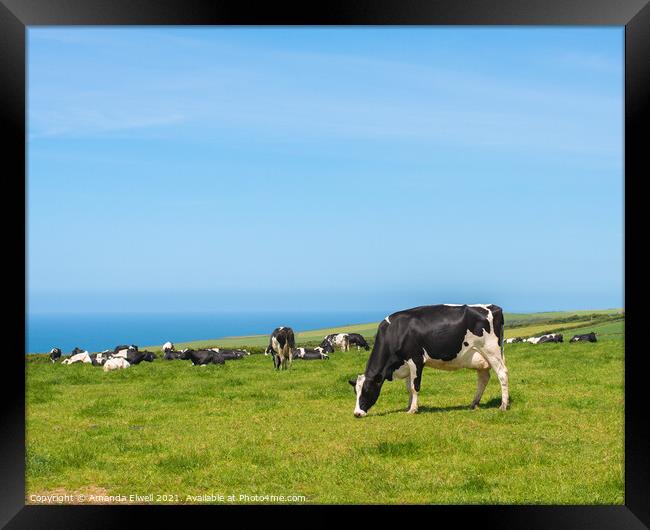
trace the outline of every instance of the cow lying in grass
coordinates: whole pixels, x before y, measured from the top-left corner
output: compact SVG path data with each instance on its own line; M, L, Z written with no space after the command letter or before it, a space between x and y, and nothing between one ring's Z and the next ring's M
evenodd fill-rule
M54 363L58 360L59 360L62 354L62 352L60 348L59 348L54 347L50 352L50 358L52 363Z
M127 360L121 357L113 357L105 361L103 368L104 372L110 371L129 368L131 364Z
M212 350L198 350L188 349L181 353L179 359L184 360L190 360L194 366L206 366L209 364L225 364L225 359L220 353Z
M298 348L294 351L293 358L294 360L298 359L307 360L326 360L330 357L325 353L321 347L311 349L309 348Z
M246 350L232 349L227 349L215 348L211 350L219 354L224 360L236 360L241 359L248 356L249 354Z
M584 341L593 342L597 342L596 333L594 332L590 332L592 333L585 334L575 335L571 338L569 342L575 342Z
M75 347L68 358L64 359L61 363L67 365L82 362L80 363L92 364L92 360L88 351L82 350L79 347Z
M550 333L552 334L547 334L537 337L531 337L523 340L526 342L533 344L538 344L554 342L558 343L563 341L563 335L558 333Z

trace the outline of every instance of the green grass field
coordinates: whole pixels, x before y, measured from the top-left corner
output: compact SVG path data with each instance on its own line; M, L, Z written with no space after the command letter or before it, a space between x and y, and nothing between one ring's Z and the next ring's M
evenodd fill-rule
M428 503L623 504L623 436L624 364L623 319L596 323L579 319L562 325L584 326L565 333L597 331L599 343L521 344L506 345L505 355L510 374L511 406L507 412L499 412L500 388L493 374L479 410L467 409L475 391L476 377L473 371L444 372L425 368L417 415L404 414L408 398L402 381L386 382L379 400L366 419L353 418L354 394L347 380L365 369L367 351L335 352L328 361L296 361L288 372L274 372L270 356L256 355L221 366L193 367L185 361L143 363L127 370L106 373L91 365L52 365L45 356L27 356L27 503L32 495L63 494L86 495L85 502L94 502L91 495L123 495L118 502L193 503L202 495L234 495L234 502L248 502L239 495L298 495L306 503ZM205 342L265 347L266 336ZM542 322L533 319L505 333L511 337L541 325L548 329L551 317ZM319 341L327 330L297 334L298 344ZM376 325L346 326L372 338ZM153 496L134 500L129 495Z

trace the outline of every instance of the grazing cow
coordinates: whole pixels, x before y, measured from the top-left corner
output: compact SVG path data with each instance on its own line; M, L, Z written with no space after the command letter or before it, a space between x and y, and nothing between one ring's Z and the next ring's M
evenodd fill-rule
M508 374L503 353L503 328L504 322L502 309L495 305L463 305L442 304L418 307L394 313L385 318L379 325L374 346L368 360L364 374L349 382L356 391L355 417L365 416L378 399L384 381L395 377L405 379L410 398L407 412L414 413L418 410L417 400L424 366L445 370L454 370L462 368L470 368L478 371L477 390L470 407L476 408L488 383L491 367L496 373L501 385L501 410L507 410L509 397Z
M164 353L168 351L173 351L175 348L173 343L169 341L162 346L162 347L161 351Z
M363 336L357 333L348 333L348 340L350 345L356 345L358 351L362 346L366 351L370 349L368 344Z
M349 344L350 346L349 338L349 334L345 333L334 333L336 334L331 334L324 337L323 342L328 342L333 348L336 346L340 347L342 351L349 351Z
M592 332L587 334L574 335L570 340L570 342L586 341L593 342L597 342L596 333Z
M314 360L321 359L326 360L330 358L326 353L325 354L322 347L318 347L313 349L307 348L297 348L294 352L293 359Z
M320 349L321 347L324 353L332 353L335 351L333 346L332 345L328 340L324 339L321 343L319 347Z
M107 360L106 360L103 366L103 371L110 371L129 368L131 364L127 360L121 357L113 357Z
M62 349L54 347L50 352L50 358L52 363L54 363L58 360L59 360L62 354L61 350Z
M293 350L295 349L295 339L293 330L289 327L282 326L275 329L270 336L270 341L266 351L270 351L273 357L274 367L279 370L283 370L288 369L292 361Z
M67 365L77 363L79 362L84 363L91 364L92 360L88 351L82 350L77 347L75 347L68 358L62 361L62 363Z
M183 360L190 360L194 366L205 366L209 364L225 364L225 360L221 354L212 350L203 349L199 350L187 349L182 352L179 358Z
M510 344L515 343L519 343L524 342L524 339L520 337L517 337L513 338L509 338L505 340L505 343Z

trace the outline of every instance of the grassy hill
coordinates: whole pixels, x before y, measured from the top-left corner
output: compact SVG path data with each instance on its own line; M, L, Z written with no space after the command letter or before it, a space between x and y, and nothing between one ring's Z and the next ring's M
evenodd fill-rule
M599 329L602 324L618 322L621 328L624 317L623 310L619 309L606 309L602 310L564 311L522 314L518 313L508 313L504 315L506 325L504 334L506 338L518 336L530 336L544 333L573 331L589 328L587 332ZM321 342L324 336L331 333L346 332L354 332L363 335L372 345L377 330L378 322L348 325L305 331L296 331L296 340L298 345L315 345ZM176 343L177 348L216 346L227 347L247 347L255 352L268 346L269 334L264 334L213 339ZM161 346L158 345L146 347L155 350ZM614 328L601 328L608 331Z

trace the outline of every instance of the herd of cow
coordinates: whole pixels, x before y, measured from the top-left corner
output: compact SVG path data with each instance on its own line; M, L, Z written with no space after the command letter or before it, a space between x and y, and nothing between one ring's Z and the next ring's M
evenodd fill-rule
M516 343L527 342L533 344L539 344L553 342L563 342L563 335L559 333L553 333L535 337L526 338L518 337L506 339L505 343ZM594 332L590 332L592 333L575 335L571 338L569 342L578 342L582 341L591 342L597 342L596 333Z
M418 409L418 394L421 384L422 371L425 366L448 371L466 368L477 371L477 389L469 408L477 408L490 378L490 370L495 372L501 387L501 410L507 410L509 402L509 380L503 348L504 343L528 342L534 344L549 342L563 342L562 334L550 334L539 337L503 339L504 321L502 308L493 304L438 304L399 311L387 316L378 326L374 345L367 361L364 373L349 381L356 393L355 417L364 417L376 402L384 382L396 378L405 380L409 398L407 413L415 413ZM273 330L264 353L272 356L275 369L286 370L295 359L312 360L327 359L336 346L347 352L352 345L369 350L369 346L361 335L354 333L328 334L317 348L296 348L294 332L291 328L282 326ZM94 355L76 348L62 364L90 363L107 371L124 368L145 361L152 362L157 354L147 351L139 351L137 346L121 346ZM234 350L217 348L176 350L170 341L162 347L163 360L190 360L193 365L224 364L226 360L240 359L250 354L245 350ZM575 335L570 342L586 341L597 342L594 332L583 335ZM55 363L61 356L61 350L55 347L49 355Z
M313 348L295 347L294 331L288 327L279 327L272 333L269 346L265 351L265 355L271 354L276 368L285 368L295 359L307 360L328 359L328 354L334 351L335 345L348 352L351 345L356 345L358 350L361 346L368 351L369 345L359 333L342 333L327 335L319 347ZM127 368L145 361L152 362L158 357L154 352L139 349L137 345L120 345L111 350L107 350L97 353L91 353L76 347L72 351L61 363L66 365L78 363L90 364L103 367L104 372ZM250 354L247 350L218 348L190 349L177 350L170 341L162 346L162 359L167 361L176 360L189 360L194 366L206 366L210 364L223 364L227 361L241 359ZM50 359L54 363L61 359L63 354L60 348L53 348L50 352Z

